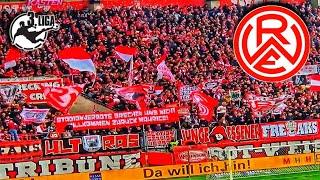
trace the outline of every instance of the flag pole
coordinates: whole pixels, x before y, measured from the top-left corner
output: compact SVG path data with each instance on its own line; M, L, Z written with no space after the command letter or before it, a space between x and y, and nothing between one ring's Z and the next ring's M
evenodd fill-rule
M128 82L128 86L132 86L133 76L133 71L132 73L133 69L133 56L130 61L129 74Z
M96 76L96 71L94 74L94 79L92 83L91 87L93 87L95 83L97 75Z
M262 113L263 112L260 112L259 117L259 125L261 123Z
M72 85L74 85L74 81L73 72L71 75Z

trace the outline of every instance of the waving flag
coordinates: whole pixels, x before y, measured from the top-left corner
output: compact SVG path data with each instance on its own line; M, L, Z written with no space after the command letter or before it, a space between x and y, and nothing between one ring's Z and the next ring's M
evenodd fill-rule
M287 109L287 105L286 104L282 102L283 103L279 103L279 105L278 105L273 109L272 114L281 114L285 109L286 107Z
M16 60L18 60L21 56L21 54L19 50L15 48L10 48L7 53L6 57L5 58L4 65L4 69L8 69L13 67L16 66Z
M208 121L212 120L212 117L214 109L218 104L218 100L211 97L207 95L206 94L199 91L193 91L190 96L191 96L193 103L196 103L198 107L199 113L199 117L203 119Z
M120 45L115 48L116 53L120 58L126 62L129 62L131 59L132 61L133 55L137 53L137 48L133 48L125 46Z
M170 70L166 65L165 62L166 57L167 59L167 53L164 53L157 61L158 78L159 79L166 79L172 82L176 81L174 76Z
M162 86L158 86L154 85L155 86L151 86L148 92L150 93L148 94L152 94L159 95L163 92L163 87Z
M121 96L128 101L136 104L136 105L139 110L143 110L147 108L147 105L145 101L146 99L147 91L146 91L144 86L138 85L134 85L136 86L132 86L120 88L116 89L116 93Z
M87 71L91 72L96 73L96 69L93 62L92 61L90 56L83 48L79 47L73 47L69 48L66 48L58 53L59 58L60 58L72 68L80 71Z
M32 109L24 108L20 114L24 121L27 122L39 123L43 123L46 117L48 112L49 112L49 109Z
M45 88L44 93L45 96L48 104L60 111L64 113L67 113L77 99L77 98L82 91L84 85L73 85L75 86L70 86L60 87L48 88L50 87Z
M163 88L164 87L155 85L149 84L144 84L139 86L142 86L145 91L149 93L147 94L153 94L158 95L162 93L163 92Z
M311 82L310 86L310 90L313 91L320 91L320 75L311 75L307 77L310 79L310 84Z
M286 100L292 96L290 96L284 95L280 97L276 98L265 97L263 96L258 96L251 94L246 96L246 100L247 100L252 111L254 116L257 117L264 115L267 113L271 112L272 110L277 111L281 111L281 108L283 108L283 105Z

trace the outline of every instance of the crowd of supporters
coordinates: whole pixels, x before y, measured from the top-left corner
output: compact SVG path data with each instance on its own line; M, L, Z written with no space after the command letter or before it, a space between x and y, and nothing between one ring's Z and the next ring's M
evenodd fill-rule
M129 64L121 60L116 54L114 48L118 45L124 45L138 48L139 52L134 58L134 77L133 84L153 84L164 87L164 91L159 95L150 95L147 100L149 108L160 107L173 103L183 103L178 101L177 83L196 86L207 80L215 80L220 82L220 86L216 89L203 91L208 95L219 99L219 106L212 117L212 121L208 122L200 119L195 104L189 103L180 104L189 106L190 115L181 118L180 123L145 126L145 131L155 131L181 127L186 128L215 125L249 124L256 122L265 122L286 120L313 119L320 118L320 93L309 91L306 86L295 86L290 80L279 83L267 83L256 80L246 74L238 65L233 53L232 42L233 34L239 19L248 11L249 7L233 5L228 7L222 7L210 9L206 7L181 7L175 6L147 8L143 7L126 7L107 9L92 12L88 10L77 11L71 10L59 12L53 12L61 26L59 31L51 31L43 48L29 52L24 52L14 68L6 69L0 68L0 77L4 78L55 75L64 78L64 84L68 85L73 83L86 84L84 92L86 96L99 102L116 111L121 111L135 109L135 105L130 103L115 93L114 87L128 86ZM23 99L17 97L14 103L7 104L1 100L0 119L1 141L13 139L18 140L32 138L27 135L42 135L37 138L46 137L47 133L54 130L54 125L52 121L56 113L53 111L48 115L46 124L25 124L19 115L23 107L36 108L36 106L25 103ZM270 113L260 118L254 117L249 105L243 98L238 102L230 101L229 90L240 90L243 96L248 93L269 97L279 97L284 94L293 96L286 101L287 107L282 113L277 115ZM97 76L86 72L76 74L62 61L58 59L57 52L61 49L72 46L80 46L86 48L91 55L97 69ZM308 26L312 39L312 48L307 64L320 64L320 8L312 8L310 3L294 7L301 14ZM18 13L2 11L0 15L0 60L3 61L10 44L10 40L7 34L11 22ZM157 80L157 66L155 62L165 51L169 53L166 64L171 70L177 81ZM68 129L63 136L68 137L73 135L98 134L116 134L142 131L142 127L132 127L123 129L114 129L94 131L74 132Z

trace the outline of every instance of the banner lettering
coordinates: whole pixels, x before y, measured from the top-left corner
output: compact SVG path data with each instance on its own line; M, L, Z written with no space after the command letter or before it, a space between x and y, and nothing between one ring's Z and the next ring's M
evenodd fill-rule
M3 79L0 81L0 85L13 85L11 84L17 85L19 90L26 98L26 102L29 103L46 103L45 98L43 93L44 91L44 87L58 87L62 86L62 79L60 78L53 78L43 77L41 78L33 78L35 79L29 78L30 79L25 78L21 78Z
M173 139L175 139L175 131L171 130L168 130L164 131L156 131L146 132L146 138L147 146L149 147L160 148L164 148L168 146L169 142Z
M63 132L66 125L72 125L74 130L100 129L106 129L127 127L145 125L152 124L169 123L179 121L179 116L176 108L157 108L159 109L154 109L142 111L136 110L138 111L129 111L109 113L82 114L66 115L60 116L55 119L57 130L59 132Z
M320 152L320 140L311 141L305 140L301 140L299 141L282 141L278 142L258 141L254 141L239 143L235 142L231 143L220 144L214 145L209 145L212 146L208 148L209 152L209 158L217 160L228 160L228 151L230 151L230 159L244 159L260 157L268 157L288 155L293 155L298 153L301 154L309 153ZM315 145L309 143L316 143Z
M243 141L260 140L266 140L275 141L288 140L288 138L293 140L299 138L309 138L309 141L319 137L320 139L319 126L319 120L297 120L293 121L280 121L276 122L246 125L227 126L225 127L221 126L217 126L210 130L208 127L188 129L181 129L180 131L182 143L185 143L189 141L192 141L197 144L210 143L241 142Z
M40 159L35 159L31 161L1 164L0 169L0 179L15 178L20 178L40 176L46 176L64 174L89 172L109 170L119 169L140 168L140 153L131 153L129 154L117 155L113 155L95 154L88 156L84 156L74 155L63 158L54 158L39 160Z
M35 140L33 141L21 141L17 142L15 141L5 142L1 142L0 147L0 161L10 161L15 160L28 159L31 157L40 157L42 156L42 152L41 141L39 140Z
M24 121L27 122L39 123L43 123L46 117L48 112L49 112L49 109L32 109L24 108L20 114Z
M208 161L208 148L206 144L199 144L201 145L183 146L179 146L175 147L173 151L175 162L175 164L194 163L197 162L204 162Z
M44 156L55 155L78 154L84 154L90 152L90 153L95 152L104 152L114 150L119 150L139 148L140 147L139 134L123 134L121 135L109 135L103 136L97 135L85 136L81 138L59 139L47 140L49 139L43 140L44 148Z
M196 86L182 85L184 86L180 86L179 89L179 97L180 101L190 101L190 94L194 91L198 89L198 87Z

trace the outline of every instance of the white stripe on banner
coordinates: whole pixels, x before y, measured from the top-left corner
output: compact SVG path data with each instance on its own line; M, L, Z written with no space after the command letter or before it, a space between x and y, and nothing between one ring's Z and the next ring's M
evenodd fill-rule
M133 55L120 53L121 52L116 51L117 55L123 60L126 62L128 62L132 59L130 58L133 58Z
M63 59L63 61L67 63L71 68L76 69L82 71L87 71L91 72L96 73L96 69L94 64L93 63L91 59L80 60L78 59Z
M319 86L320 88L320 81L316 80L311 80L311 86Z

